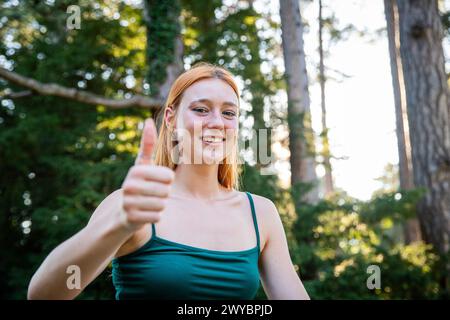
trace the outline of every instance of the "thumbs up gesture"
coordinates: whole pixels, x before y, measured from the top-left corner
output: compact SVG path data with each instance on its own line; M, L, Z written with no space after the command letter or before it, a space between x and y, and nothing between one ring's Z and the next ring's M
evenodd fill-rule
M131 231L136 231L144 225L148 223L154 223L160 220L161 213L165 208L171 185L174 179L174 171L166 167L154 165L152 159L153 150L157 140L157 133L153 119L147 119L145 122L139 149L139 153L135 161L135 165L130 168L126 177L122 185L123 193L123 197L121 214L121 224Z

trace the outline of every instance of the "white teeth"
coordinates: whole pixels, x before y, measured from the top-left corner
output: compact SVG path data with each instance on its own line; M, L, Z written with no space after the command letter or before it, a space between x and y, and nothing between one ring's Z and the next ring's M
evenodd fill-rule
M206 136L208 137L202 137L202 140L206 142L214 143L221 142L225 139L218 137Z

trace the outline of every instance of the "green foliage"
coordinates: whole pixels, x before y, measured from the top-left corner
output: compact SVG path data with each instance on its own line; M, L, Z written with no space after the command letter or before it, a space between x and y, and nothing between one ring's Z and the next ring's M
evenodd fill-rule
M178 21L180 14L180 5L178 0L144 0L147 15L145 22L148 30L147 45L147 55L148 69L146 81L150 84L149 92L151 96L158 96L158 87L166 80L167 74L167 66L174 62L175 43L174 39L180 34L180 25Z
M294 264L299 264L300 274L311 297L317 299L440 299L449 297L449 292L441 282L446 276L445 267L448 257L441 256L429 245L420 242L404 245L398 235L398 228L415 213L415 205L423 193L420 189L381 195L367 202L359 201L338 195L315 205L300 203L297 208L297 218L293 229L297 250L293 255ZM366 282L370 275L366 269L371 265L380 266L381 276L381 289L368 290Z
M275 175L261 175L261 173L257 166L251 166L246 163L242 166L241 181L241 189L270 199L273 201L276 201L278 195L279 189L277 178Z
M32 275L51 250L83 228L94 210L105 197L120 186L137 150L137 124L150 113L140 110L110 111L101 106L94 107L75 102L52 97L34 96L17 100L2 100L0 110L0 205L2 214L0 218L0 273L1 298L22 299L26 297L27 287ZM39 2L35 7L31 3L20 1L20 10L25 14L3 21L2 36L13 34L13 40L1 47L0 55L12 62L15 71L46 83L53 82L69 87L85 88L92 92L113 97L124 97L131 92L124 79L132 75L137 83L142 83L144 66L145 29L142 25L141 9L130 6L123 6L119 16L114 15L117 5L104 10L110 2L97 4L85 1L79 1L83 15L80 29L65 30L66 8L69 2L58 2L54 4ZM112 298L113 293L111 282L106 271L80 295L79 299ZM127 27L122 26L121 21L128 21ZM1 91L7 84L0 82ZM11 42L17 44L11 51ZM10 85L13 90L23 90Z

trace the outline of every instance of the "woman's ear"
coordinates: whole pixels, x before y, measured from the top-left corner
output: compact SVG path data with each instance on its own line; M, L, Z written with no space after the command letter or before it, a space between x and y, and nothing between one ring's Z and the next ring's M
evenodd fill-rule
M167 128L170 124L173 120L175 115L175 111L173 107L173 105L169 105L165 110L164 117L164 122ZM175 121L173 124L175 128L176 124Z

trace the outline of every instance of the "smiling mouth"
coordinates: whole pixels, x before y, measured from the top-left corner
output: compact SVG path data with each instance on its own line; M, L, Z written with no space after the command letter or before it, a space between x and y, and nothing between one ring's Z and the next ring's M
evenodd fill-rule
M225 141L225 137L213 136L203 136L199 138L203 141L201 142L203 142L207 144L220 144L224 142Z

